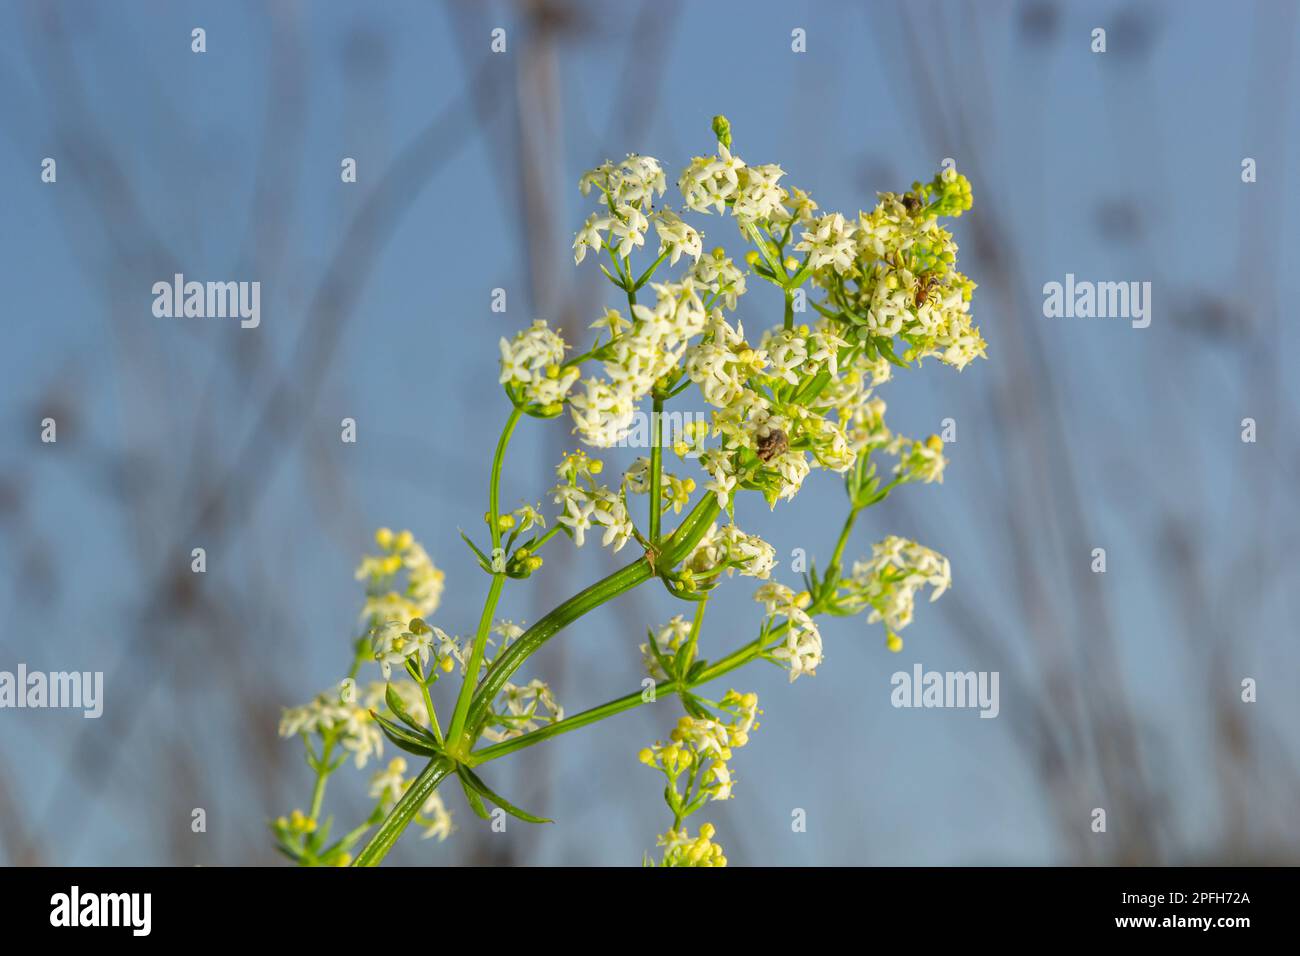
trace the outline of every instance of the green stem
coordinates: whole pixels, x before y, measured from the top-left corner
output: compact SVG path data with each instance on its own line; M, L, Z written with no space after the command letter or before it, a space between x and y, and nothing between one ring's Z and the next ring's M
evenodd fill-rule
M500 546L501 532L499 525L499 492L500 476L505 452L514 429L521 416L521 410L514 406L500 437L494 456L490 475L489 496L489 512L493 545L494 549Z
M429 685L423 672L423 668L418 669L418 680L428 715L432 732L440 745L444 742L436 712L432 700Z
M685 660L684 668L688 670L695 659L699 636L702 627L702 623L709 599L707 595L697 602L690 632L688 638L688 650Z
M787 287L784 291L784 322L783 326L785 330L792 330L794 326L793 297L793 293L791 289Z
M854 506L850 511L844 524L828 568L828 579L838 573L844 550L857 517L861 509Z
M649 697L642 691L637 691L517 737L485 748L472 754L472 761L475 765L495 759L632 709L666 695L678 693L680 686L675 680L665 680L656 684L654 697ZM762 637L746 644L705 668L688 686L692 688L708 683L746 664L763 650ZM788 624L783 624L767 633L768 637L778 637L788 628Z
M317 774L313 789L309 817L314 821L319 819L322 806L324 793L329 773L328 767L330 755L335 741L331 739L324 742L320 759L317 765Z
M784 285L784 281L788 278L778 255L774 254L769 242L760 233L757 226L752 224L747 227L747 233L772 271L774 277L778 279L778 284Z
M493 576L481 616L467 668L460 690L447 738L453 751L461 750L461 738L475 685L478 679L493 618L505 581L505 575L497 571ZM501 531L499 523L499 485L504 456L512 434L521 414L519 407L514 407L501 433L492 462L489 484L489 519L493 545L492 559L495 565L496 553L501 544ZM463 748L468 751L469 743Z
M633 287L634 291L641 288L652 277L654 273L667 257L669 253L667 249L661 252L656 260L644 271L640 277L636 279Z
M662 415L664 402L660 397L654 397L652 407L652 433L650 455L650 516L649 539L653 547L657 547L660 533L662 502Z
M658 571L673 567L691 552L721 511L714 495L708 495L700 501L674 533L664 541L653 566L648 557L643 557L590 586L559 605L535 623L494 660L473 699L467 723L469 727L478 727L486 716L488 708L505 682L532 653L563 628L588 612L651 578Z
M452 721L447 737L454 749L461 750L463 733L485 651L486 644L496 606L505 582L505 575L494 574L477 630L471 655L458 697ZM467 752L472 742L465 740L463 749Z
M439 784L454 769L454 763L441 757L430 761L408 788L351 865L365 867L378 865L400 836L404 830Z

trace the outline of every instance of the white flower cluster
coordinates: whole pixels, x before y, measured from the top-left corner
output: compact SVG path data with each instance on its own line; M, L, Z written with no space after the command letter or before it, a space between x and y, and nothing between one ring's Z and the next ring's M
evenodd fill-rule
M535 679L521 686L508 682L504 683L494 703L492 715L483 731L483 736L493 742L504 741L537 729L544 724L562 720L565 714L548 685L539 679ZM545 715L539 714L539 707L545 711Z
M364 767L371 755L383 754L383 735L371 715L371 710L386 714L385 694L388 685L384 682L370 682L359 704L356 699L355 689L345 682L319 694L304 706L284 708L278 730L281 737L317 734L323 738L335 740L353 755L357 768ZM411 681L401 680L391 684L407 712L418 719L427 719L427 712L418 688Z
M746 534L733 524L721 525L714 523L709 529L692 552L683 562L681 576L693 584L715 578L725 570L729 576L737 571L743 576L767 579L776 563L775 548L758 536Z
M681 478L664 470L661 474L661 498L664 506L672 509L675 514L679 514L690 501L691 496L697 487L693 478ZM641 456L624 472L624 488L635 494L648 494L650 490L650 460Z
M671 733L669 743L658 742L640 752L639 758L643 764L663 771L679 804L685 805L703 797L713 800L731 799L736 782L728 763L732 758L734 750L747 745L750 732L757 726L758 700L754 693L742 694L730 689L717 706L721 713L717 718L700 714L682 716ZM678 777L690 771L685 793L678 790Z
M518 333L513 340L501 339L499 343L501 373L498 381L510 390L517 403L556 413L580 375L580 371L576 366L564 367L564 355L567 347L562 337L548 327L544 320L535 320L531 327Z
M720 144L717 155L710 157L695 157L679 179L678 184L687 208L706 214L712 210L721 213L731 204L733 214L743 228L752 223L768 220L783 213L788 194L778 183L784 172L778 165L750 166L732 154L728 147Z
M924 440L910 440L899 436L890 443L888 450L900 458L893 472L903 481L920 481L924 483L941 482L947 459L942 455L943 442L936 434Z
M624 437L633 421L638 403L648 396L654 386L674 372L686 351L689 340L704 330L708 315L693 279L688 277L679 282L650 284L657 297L653 307L638 303L633 307L630 327L599 350L606 378L590 377L582 382L584 390L575 394L570 401L575 430L586 443L598 447L610 447Z
M797 594L787 586L769 581L755 592L755 600L763 604L769 619L768 629L776 632L775 618L785 617L779 641L765 652L767 656L788 669L790 683L805 674L813 675L823 659L822 639L815 621L805 610L809 602L809 596L805 593Z
M355 574L356 579L366 581L366 598L360 618L374 625L390 621L406 622L431 615L439 606L444 587L445 574L435 566L421 544L414 539L410 531L395 533L386 527L376 531L375 540L381 551L381 555L365 556ZM397 589L397 576L405 570L406 586Z
M437 627L430 626L420 618L415 618L405 624L399 621L388 621L373 628L370 633L372 652L386 680L390 678L393 663L403 667L408 659L415 659L427 674L431 658L439 669L449 673L463 658L462 650L456 640Z
M938 224L938 215L958 215L970 206L969 183L951 167L943 171L934 182L903 196L884 192L872 213L860 213L855 224L837 213L817 217L808 225L795 249L808 254L814 284L831 292L831 299L843 307L839 312L867 340L889 340L901 335L910 357L919 359L931 355L959 369L985 354L985 344L968 311L975 284L952 268L958 250L950 232Z
M579 182L581 193L588 196L594 186L599 193L605 208L601 213L593 213L588 217L574 242L575 263L581 264L589 248L596 251L608 247L625 259L636 248L644 245L644 239L650 221L646 213L652 213L654 198L666 191L666 180L659 162L653 158L631 154L621 163L606 162L586 173ZM672 244L677 250L673 261L693 244L698 257L700 239L692 229L675 216L667 219L660 213L655 214L657 229L665 246Z
M612 547L614 552L621 550L633 535L634 530L622 489L616 492L598 483L593 477L603 469L603 464L579 451L565 456L556 471L562 481L552 489L554 503L562 505L562 512L557 518L557 523L568 528L576 545L580 547L585 543L587 531L595 527L603 527L602 546Z
M913 617L916 592L928 584L931 588L930 601L936 601L951 584L951 570L946 557L913 541L897 536L890 536L874 546L871 558L854 564L850 574L840 585L847 590L841 606L852 609L871 608L869 622L885 622L890 649L897 650L902 646L897 633L908 625Z

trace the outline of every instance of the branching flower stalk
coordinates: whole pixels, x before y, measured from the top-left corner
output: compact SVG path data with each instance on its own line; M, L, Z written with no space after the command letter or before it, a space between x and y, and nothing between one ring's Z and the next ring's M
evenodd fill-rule
M890 535L845 571L844 554L859 515L905 484L940 482L946 463L939 437L911 440L889 430L877 389L900 368L914 368L929 356L960 370L986 350L969 312L974 284L954 268L957 246L940 221L971 208L970 184L951 167L902 194L882 193L869 214L825 213L775 165L750 166L733 153L730 124L715 117L716 152L692 159L677 181L686 212L731 214L749 248L740 265L721 248L705 253L702 234L659 199L668 187L658 160L637 155L592 169L580 179L580 191L599 200L573 242L577 265L592 251L627 307L605 309L590 347L578 355L542 320L500 344L500 379L511 407L490 466L485 546L461 534L490 584L473 637L462 640L429 623L440 602L445 577L409 532L377 531L378 554L364 558L356 576L367 584L361 630L347 678L306 705L284 711L280 734L302 737L314 782L309 806L271 823L280 852L302 865L377 865L411 824L442 841L454 830L439 786L454 776L475 815L502 812L531 823L548 822L510 803L479 775L485 764L668 696L680 701L682 714L665 738L639 750L639 761L663 775L670 824L658 838L659 865L723 865L727 861L711 823L690 831L689 818L734 793L733 756L760 724L757 696L729 689L713 700L703 688L756 660L786 668L791 682L814 673L824 657L818 617L863 613L884 626L886 646L897 652L921 591L937 599L951 583L947 559L913 541ZM546 642L587 613L656 578L691 610L648 632L640 650L649 679L642 688L568 717L543 680L514 683L515 675ZM850 507L823 573L811 566L796 589L771 579L776 563L773 546L736 526L736 500L760 494L770 509L796 495L814 468L843 474ZM603 462L580 449L563 456L550 495L558 510L549 526L540 504L501 511L500 492L510 439L523 418L546 420L568 413L581 443L603 449L627 440L645 403L650 405L649 457L636 460L614 488L602 482ZM632 543L638 556L525 626L495 616L506 585L526 580L543 566L543 551L561 535L581 548L591 535L616 554ZM712 660L704 655L705 620L711 593L734 575L762 580L754 596L763 609L754 639ZM384 739L403 753L371 777L372 812L337 838L323 809L327 781L350 757L359 769L382 752ZM781 319L754 343L735 314L754 277L779 289ZM664 408L689 391L712 407L710 419L666 433ZM458 671L461 678L445 733L435 705L438 681ZM666 471L665 448L680 461L698 460L704 483ZM651 224L659 241L652 259L638 270ZM639 495L647 495L645 532L631 516ZM356 681L367 666L377 667L383 680ZM809 307L818 315L811 325L800 320Z

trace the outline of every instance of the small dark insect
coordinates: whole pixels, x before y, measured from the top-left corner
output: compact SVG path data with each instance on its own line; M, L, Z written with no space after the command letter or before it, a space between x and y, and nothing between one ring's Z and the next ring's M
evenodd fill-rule
M928 300L931 292L936 284L932 277L927 277L920 278L915 296L915 303L917 307L923 306Z
M785 432L779 429L771 429L768 434L759 438L757 445L757 454L760 460L767 462L787 451L789 446L788 438Z
M917 197L910 194L905 194L902 199L903 204L908 213L915 213L921 206L920 200Z

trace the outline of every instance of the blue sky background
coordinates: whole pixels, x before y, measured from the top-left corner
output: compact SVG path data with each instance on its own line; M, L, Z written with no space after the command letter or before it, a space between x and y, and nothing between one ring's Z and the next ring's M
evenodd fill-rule
M486 582L468 563L457 529L478 529L491 447L509 409L496 384L496 341L538 317L586 326L609 295L594 264L574 270L569 244L587 209L575 182L594 163L632 151L658 156L671 174L711 146L709 117L725 112L746 160L778 163L825 208L854 212L954 158L973 181L976 208L955 227L990 357L960 374L932 363L886 387L893 428L911 435L959 422L944 485L912 489L860 521L850 554L891 532L916 537L952 559L954 592L919 612L897 657L861 618L827 621L825 667L791 687L774 667L734 676L763 699L764 724L737 758L738 797L712 815L735 863L1030 863L1294 856L1297 783L1296 500L1295 330L1297 15L1287 3L816 3L672 4L0 3L0 255L5 283L0 448L0 666L107 671L106 716L97 723L61 712L0 712L0 855L54 863L271 862L263 821L308 801L310 783L296 744L274 739L278 711L341 677L361 598L351 574L376 525L411 528L448 575L440 626L463 635L477 618ZM541 746L491 779L558 825L491 835L449 794L461 831L447 844L403 843L402 862L635 863L667 824L657 781L634 754L672 726L675 704L667 702ZM532 672L550 679L571 713L636 687L643 630L683 608L649 586L557 637ZM773 513L750 501L736 517L776 544L787 583L792 548L828 556L844 512L840 482L824 473ZM929 669L1003 671L1001 716L892 709L888 676L919 661ZM150 286L177 271L197 280L261 280L262 324L154 318ZM1078 278L1153 282L1153 324L1042 318L1042 283ZM625 559L587 547L506 594L502 616L530 620ZM541 499L570 434L558 421L527 424L513 444L502 499ZM717 655L748 639L759 622L748 585L737 582L711 613L706 642ZM329 797L343 819L362 812L361 775L341 774ZM779 302L755 287L741 315L755 329L779 320ZM707 243L739 248L732 222L703 219ZM209 572L197 585L187 569L191 546L208 548ZM1090 834L1088 809L1109 807L1111 833ZM59 418L57 446L36 441L44 415ZM488 56L489 30L507 28L509 52ZM1236 699L1242 677L1260 681L1257 705ZM357 445L337 441L342 417L358 420ZM207 809L209 833L190 833L189 810ZM1090 574L1091 549L1107 548L1108 574ZM358 160L359 183L340 183L342 157ZM58 159L58 184L39 181L43 157ZM1245 416L1258 420L1259 442L1239 441ZM207 29L207 53L190 52L192 27ZM791 833L791 809L807 810L808 833ZM493 288L508 290L507 313L489 311ZM1108 29L1106 54L1088 49L1096 26ZM1258 183L1240 181L1245 156L1257 159ZM794 27L807 30L807 53L790 51Z

